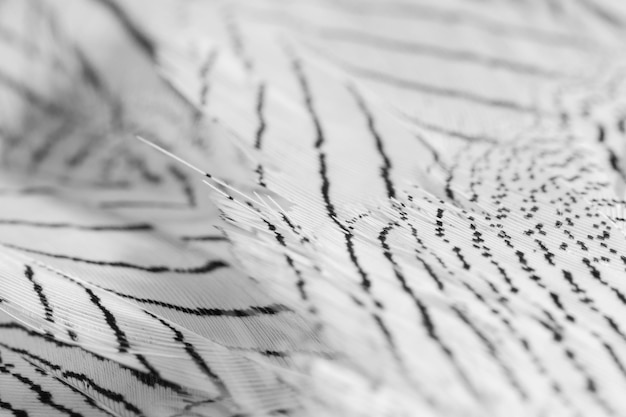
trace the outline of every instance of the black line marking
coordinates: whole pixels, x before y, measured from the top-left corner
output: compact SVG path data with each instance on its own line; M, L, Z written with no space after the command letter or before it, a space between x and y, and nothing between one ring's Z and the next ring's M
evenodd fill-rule
M5 86L12 90L18 95L22 97L30 104L44 112L50 115L58 115L63 113L63 108L54 102L50 101L36 93L26 86L2 72L0 72L0 84Z
M139 173L144 180L150 183L154 184L158 184L162 182L162 179L160 175L152 171L146 160L140 155L133 154L126 147L125 152L120 155L126 162L129 168L134 169Z
M371 282L359 263L354 250L353 235L338 219L335 207L330 198L330 182L327 171L326 156L322 149L325 140L320 121L313 105L310 88L299 60L292 56L292 67L295 73L301 88L304 98L306 108L310 116L314 126L316 137L314 146L318 152L319 170L318 172L322 178L321 192L328 217L335 223L344 234L347 249L352 263L353 263L362 279L362 287L368 291L371 286Z
M224 236L218 235L201 235L197 236L181 236L180 239L184 241L228 241L228 238Z
M550 114L531 105L527 105L504 98L492 98L476 94L472 92L428 84L415 80L411 80L395 76L395 75L371 69L358 66L337 60L334 60L347 71L359 76L381 83L402 89L417 91L426 94L442 97L456 99L490 107L498 108L521 113L526 113L537 115L547 116Z
M399 282L403 291L408 295L415 305L419 312L422 319L422 325L430 339L438 346L448 359L465 386L471 394L478 398L480 396L471 381L461 367L456 357L453 352L443 341L438 333L435 325L426 306L417 296L413 290L408 284L400 269L399 265L394 258L390 247L387 242L388 235L394 227L398 227L398 223L388 223L381 231L377 237L381 245L385 257L391 265L394 271L394 275Z
M89 58L85 55L81 49L76 47L72 49L79 64L81 71L82 79L86 81L88 85L89 85L97 92L108 96L109 94L105 86L104 80L103 80L95 66L92 63Z
M262 82L258 87L257 98L256 111L259 123L255 136L255 143L254 145L256 149L261 149L263 136L266 129L266 123L264 115L265 97L265 86Z
M359 108L366 118L368 128L375 141L376 147L383 163L379 170L385 184L388 198L393 199L396 195L395 188L391 179L390 174L392 166L390 159L385 150L383 140L378 131L372 114L362 97L353 85L348 85L347 89L352 94L356 101Z
M390 38L359 31L337 28L322 28L319 32L323 37L328 39L367 46L386 51L391 51L416 55L426 55L445 60L477 64L490 69L494 68L501 69L520 74L525 74L549 78L564 77L568 74L553 70L539 67L531 63L518 62L503 58L486 56L471 51L446 48L438 45Z
M451 202L456 202L455 194L452 188L452 184L454 177L455 173L455 169L458 168L458 159L459 153L455 159L453 166L448 170L448 174L445 180L445 184L444 189L446 196ZM443 210L438 213L443 214ZM440 218L439 214L437 218ZM438 209L441 210L443 209Z
M183 345L185 350L194 362L202 371L206 375L212 379L221 389L221 380L217 374L209 368L208 364L204 360L195 349L193 345L185 340L184 336L181 332L171 325L168 322L149 312L144 310L147 315L160 322L164 326L171 330L175 334L174 340Z
M257 149L261 149L263 142L262 142L266 128L266 123L264 113L265 100L266 90L265 86L262 82L258 87L257 98L256 110L258 121L258 126L255 135L255 140L254 147ZM263 187L267 187L264 177L264 170L263 165L259 163L255 171L258 175L258 184Z
M602 341L601 343L613 361L616 365L622 375L622 376L626 377L626 367L619 358L612 347L606 342Z
M86 349L78 345L67 343L56 339L49 334L43 334L32 330L17 322L0 323L0 329L12 329L21 331L32 337L44 340L58 347L72 349L77 349L95 359L102 362L109 362L126 371L144 385L151 387L157 386L173 390L178 393L185 393L182 387L167 380L156 378L154 374L144 372L117 362ZM68 277L66 278L75 281Z
M51 323L54 323L53 311L45 294L41 286L34 278L34 273L32 269L29 265L26 265L24 273L27 279L32 283L34 291L35 291L39 299L40 303L44 309L45 313L45 320Z
M598 405L609 415L615 415L615 413L609 405L599 396L598 392L597 383L594 378L590 375L582 364L578 360L574 352L568 348L564 348L564 352L567 357L571 362L574 367L582 375L585 380L586 385L585 388L595 400Z
M43 138L43 143L35 149L31 151L31 166L37 166L43 162L50 154L54 148L65 139L67 139L76 128L76 122L70 118L63 119L59 126Z
M9 411L16 417L29 417L29 415L26 410L14 408L12 404L8 402L2 401L1 396L0 398L0 409L4 409Z
M162 379L162 377L156 368L153 367L145 357L144 355L140 354L136 354L134 355L141 364L147 369L149 373L153 375L157 378Z
M121 393L115 392L100 386L92 379L84 374L68 370L64 370L62 366L51 362L26 350L9 346L0 342L0 346L21 356L28 363L36 369L47 368L43 370L48 372L47 369L60 373L61 378L71 378L87 384L100 394L111 400L124 405L126 409L140 416L144 416L143 412L135 405L127 401ZM51 373L56 380L66 386L79 395L90 405L110 415L115 416L108 411L102 408L89 396L66 381ZM44 366L36 364L30 361L38 362Z
M494 307L490 306L483 296L468 284L464 282L463 285L487 308L493 313L506 328L520 343L522 348L528 355L542 377L545 377L550 383L550 387L556 396L558 396L567 407L571 409L571 403L569 399L563 395L562 389L560 386L548 372L545 366L533 350L528 340L523 337L519 333L507 318L504 317L499 310ZM505 308L507 308L506 304L500 300L496 300ZM491 287L495 294L499 295L500 293L493 287Z
M220 397L214 399L204 400L194 401L188 404L184 407L184 411L188 413L190 417L195 415L196 416L200 417L200 415L193 412L193 408L204 404L212 404L220 401L224 398ZM171 417L176 417L182 414L178 414ZM232 417L238 417L235 415L233 416L229 416Z
M465 270L469 270L472 268L471 267L466 261L461 252L461 248L457 247L453 247L452 250L456 255Z
M604 127L602 124L598 123L596 127L597 127L598 134L597 141L601 143L605 142L605 138L606 136Z
M94 0L106 7L117 19L134 41L139 48L153 61L156 61L156 53L157 49L152 39L151 39L137 26L133 20L115 0Z
M209 54L206 60L200 68L199 73L201 83L200 100L200 104L203 108L207 105L208 99L208 94L210 89L209 78L210 73L216 62L219 54L216 49L212 49ZM199 116L201 113L198 113Z
M0 373L11 376L23 384L28 387L28 389L36 394L38 399L41 404L44 404L58 411L71 417L84 417L83 415L68 408L61 404L56 403L53 399L53 395L48 391L44 390L42 386L36 383L30 379L16 372L12 372L6 364L0 364Z
M169 303L153 299L136 297L128 294L121 293L115 290L103 288L105 290L118 296L145 304L154 305L182 312L188 314L197 316L220 317L253 317L263 315L275 315L287 312L291 313L294 311L285 305L276 303L263 306L253 306L243 309L227 309L200 307L188 307Z
M528 394L522 386L511 369L502 359L496 347L486 335L459 309L453 306L452 309L457 315L474 333L482 343L486 346L489 353L499 365L503 372L505 377L509 382L513 388L520 396L524 401L528 401Z
M183 194L187 201L188 207L196 207L197 202L194 189L187 175L176 166L170 165L169 168L170 172L182 188Z
M610 414L615 414L608 407L608 405L598 396L596 383L591 376L587 373L585 369L577 360L575 355L571 350L564 346L563 351L567 359L576 371L580 373L586 384L585 388L590 394L596 402L599 405ZM553 324L547 323L537 318L536 321L553 335L553 340L558 344L563 344L564 334L563 328L555 322L554 318L547 311L543 310L543 312Z
M99 394L111 400L123 405L125 409L134 413L140 416L144 416L145 415L137 406L130 402L120 393L108 389L101 386L89 377L83 374L71 371L63 371L62 374L64 378L71 378L81 382L83 384L87 385Z
M495 144L501 142L497 138L486 136L478 136L450 129L446 127L442 127L431 123L425 122L413 116L404 113L400 113L403 118L425 130L466 141L477 142L483 142Z
M21 194L26 195L53 195L57 194L58 190L56 187L48 186L31 186L33 187L14 188L4 189L0 189L0 195L17 195Z
M0 225L23 226L42 228L54 228L71 229L93 231L146 231L153 230L152 224L144 223L113 225L84 225L61 222L43 222L27 220L0 219Z
M591 311L600 315L607 323L610 329L619 336L622 340L626 341L626 334L623 333L613 318L607 314L601 312L596 306L593 299L589 297L586 291L575 281L572 273L566 270L562 270L564 279L568 282L570 290L575 294L579 296L579 301L587 305ZM599 335L592 333L606 348L609 353L618 366L620 370L624 367L623 366L617 357L613 355L611 348L605 341L601 339ZM624 376L626 376L626 372L624 372Z
M611 149L607 147L607 150L609 154L609 159L610 165L613 170L618 173L622 180L626 181L626 175L623 171L620 166L620 162L619 158L612 149Z
M104 317L107 324L111 329L114 333L119 345L118 350L121 353L126 353L130 347L128 339L124 331L123 332L117 323L117 319L115 317L107 308L103 306L100 298L90 289L83 286L79 284L86 292L89 296L92 303L100 310Z
M67 382L61 379L57 379L60 383L67 387L75 393L81 396L86 403L96 409L111 417L118 417L110 411L102 407L92 398ZM33 364L28 361L27 362L37 369L36 365ZM144 417L141 414L140 417Z
M259 164L256 169L255 171L258 175L258 184L263 187L267 187L267 185L265 181L264 176L265 173L262 165L260 164Z
M598 269L594 267L591 260L587 258L582 258L582 262L588 269L591 276L598 281L604 286L610 289L615 295L619 300L622 304L626 305L626 295L617 288L613 286L603 278Z
M344 236L347 251L351 262L354 266L361 278L361 287L373 300L378 310L383 308L382 303L374 298L371 293L371 282L366 272L364 271L357 258L353 242L354 236L339 220L334 206L330 198L330 182L328 176L326 160L326 155L322 150L325 140L320 121L314 107L310 87L308 81L305 76L304 71L300 62L290 51L286 51L292 63L292 67L302 92L305 106L311 118L315 131L315 139L314 146L318 153L319 168L318 172L322 180L321 191L322 196L327 215L336 226L340 229ZM397 362L403 366L403 362L395 344L393 337L389 329L378 313L370 314L381 331Z
M229 265L223 261L219 260L212 260L201 266L189 268L175 268L167 266L145 266L121 262L113 262L93 260L80 258L59 254L54 254L22 247L10 244L0 243L0 245L13 249L21 251L50 257L58 259L62 259L94 265L133 269L154 273L168 273L197 274L208 273L221 268L229 267Z
M306 290L306 283L302 275L302 272L296 267L295 263L291 257L285 253L284 257L289 267L293 271L297 278L296 286L298 290L300 297L303 301L309 301L309 297ZM281 246L287 248L287 244L285 242L284 237L278 230L276 226L267 220L263 219L263 221L267 226L269 230L273 233L276 240Z
M226 31L229 36L233 51L235 55L240 61L248 72L252 71L254 65L252 60L247 52L243 41L243 37L240 28L235 21L232 11L224 9L223 17L223 21L225 25Z
M566 47L584 50L590 48L591 40L564 33L555 33L513 25L475 14L464 12L460 13L429 6L406 2L400 3L396 2L392 3L393 7L389 7L386 3L368 2L335 2L335 6L339 6L338 10L360 14L374 15L378 17L390 17L409 20L416 19L429 22L438 21L447 25L468 25L497 36L514 37L539 44L560 47Z
M615 28L620 29L624 27L625 23L622 19L618 18L619 14L614 11L608 10L602 7L595 2L587 0L578 0L578 3L588 10L598 18L604 22Z
M445 171L449 173L448 167L443 163L439 154L435 148L425 139L419 135L414 135L417 140L430 152L433 158L433 162L438 166ZM429 170L426 171L429 172Z
M70 168L74 168L78 166L88 159L94 148L103 143L103 136L98 133L94 131L86 133L86 138L79 146L73 154L69 154L65 160L65 164ZM111 127L112 131L115 131L120 128ZM111 105L115 108L117 106Z
M435 273L431 265L426 262L423 258L419 250L420 249L415 248L416 255L416 259L421 263L428 274L433 280L440 291L445 291L445 286L444 284ZM416 241L424 250L428 250L431 254L439 259L436 254L432 253L419 237L417 230L413 225L409 223L405 217L404 221L405 220L409 226L411 230L412 235Z
M190 210L191 208L186 202L154 201L139 201L128 200L124 201L105 201L98 204L98 207L106 209L146 209L144 208L155 209L180 210Z

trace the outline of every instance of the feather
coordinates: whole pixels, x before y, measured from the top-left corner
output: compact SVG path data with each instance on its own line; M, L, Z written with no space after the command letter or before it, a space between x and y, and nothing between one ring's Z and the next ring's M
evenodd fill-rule
M625 263L624 216L623 7L603 0L497 1L325 1L91 1L3 0L0 7L0 87L2 162L0 185L0 409L12 415L266 416L466 416L623 415L621 395L626 383Z

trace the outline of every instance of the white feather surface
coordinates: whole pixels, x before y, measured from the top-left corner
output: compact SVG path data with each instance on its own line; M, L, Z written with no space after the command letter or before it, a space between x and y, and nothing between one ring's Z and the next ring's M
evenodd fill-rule
M0 0L0 132L3 162L0 183L0 412L8 415L239 416L620 416L626 412L621 392L626 388L626 243L624 231L624 6L603 0L289 1L67 0Z

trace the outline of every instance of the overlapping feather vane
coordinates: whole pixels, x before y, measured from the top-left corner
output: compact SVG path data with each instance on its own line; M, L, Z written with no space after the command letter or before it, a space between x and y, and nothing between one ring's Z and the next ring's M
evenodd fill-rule
M0 415L39 416L607 416L626 414L622 393L626 385L626 245L624 225L624 6L603 0L446 1L238 1L0 0L0 133L3 160L0 181Z

